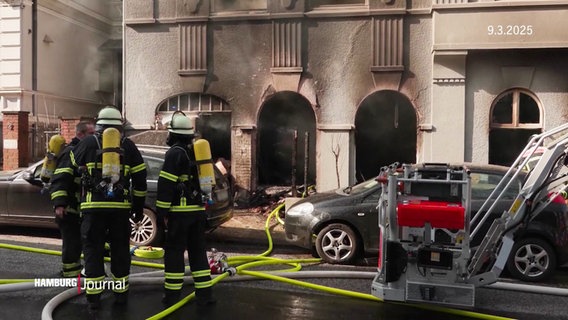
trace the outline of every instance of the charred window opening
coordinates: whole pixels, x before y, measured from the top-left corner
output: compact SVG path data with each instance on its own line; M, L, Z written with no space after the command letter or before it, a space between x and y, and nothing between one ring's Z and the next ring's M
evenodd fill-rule
M542 132L542 123L541 108L536 96L527 90L521 89L512 89L503 93L496 98L491 110L491 121L490 125L491 129L489 136L489 163L509 166L512 164L526 145L532 135L537 134Z
M417 138L416 134L417 122L415 110L407 98L398 92L394 91L381 91L373 94L366 98L360 105L356 115L355 122L356 166L356 180L360 182L378 175L381 166L389 165L395 162L404 163L416 163Z
M307 184L314 184L316 168L315 157L316 133L315 116L310 104L306 99L297 93L287 92L282 92L267 100L261 110L258 122L258 180L260 185L291 186L295 177L296 185L302 185L304 181L304 169L307 159ZM308 134L307 155L305 151L306 147L305 140L306 133Z
M230 111L229 105L220 98L210 95L198 93L185 93L174 96L168 98L159 104L157 111L163 113L178 111L189 112L225 112Z
M229 105L221 99L215 96L198 93L185 93L170 97L161 102L157 108L156 129L165 129L174 111L183 111L188 117L195 118L195 132L210 143L212 157L215 159L222 157L227 160L231 160L231 115Z

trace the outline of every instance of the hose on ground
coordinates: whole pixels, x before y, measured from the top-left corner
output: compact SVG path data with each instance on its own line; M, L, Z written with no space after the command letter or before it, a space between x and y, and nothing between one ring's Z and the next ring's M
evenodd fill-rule
M323 286L296 280L302 278L310 278L331 277L335 278L348 277L362 277L371 279L377 274L373 272L323 271L299 271L302 263L319 263L322 259L282 259L267 257L272 251L273 245L269 229L269 221L285 204L281 204L270 214L265 225L265 231L268 237L269 247L265 252L257 256L243 256L231 257L227 259L233 266L227 271L222 274L214 276L212 280L213 284L224 281L272 280L335 294L375 301L383 301L373 295ZM481 319L510 319L502 317L443 307L428 305L397 303L406 306L411 306L435 311ZM77 296L77 288L71 288L54 297L47 303L42 311L42 320L52 320L52 313L58 305L71 298ZM158 278L157 275L163 275L163 270L131 275L130 284L163 284L163 278ZM21 283L16 280L11 280L6 279L5 284L0 286L0 292L6 292L30 288L35 285L28 279L20 279ZM173 312L195 297L193 292L171 307L147 319L160 319ZM39 253L61 255L58 251L3 244L0 243L0 248L20 250ZM248 269L257 267L278 264L286 264L294 267L290 269L281 271L253 271ZM163 269L163 264L159 264L136 261L132 261L132 265ZM566 295L568 292L557 291L544 289L540 292L554 292ZM192 282L192 277L184 277L184 282ZM514 288L514 284L507 284L505 290ZM490 286L500 290L504 288L495 284ZM111 260L105 257L106 262ZM230 275L238 275L231 278Z
M141 258L152 259L160 259L164 257L164 250L165 249L156 247L148 246L141 246L139 247L135 247L131 248L131 252L136 256Z

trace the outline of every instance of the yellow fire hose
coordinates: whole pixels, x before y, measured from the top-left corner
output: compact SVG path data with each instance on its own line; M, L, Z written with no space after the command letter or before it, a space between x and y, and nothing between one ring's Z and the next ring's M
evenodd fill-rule
M335 294L381 302L382 300L372 295L314 284L271 274L268 272L252 271L247 269L261 266L283 264L293 265L293 269L289 269L284 271L296 271L301 269L301 263L319 263L322 259L282 259L267 257L272 251L273 244L269 229L269 222L282 208L285 204L281 204L274 209L268 217L265 224L265 229L268 239L269 248L263 253L257 256L245 256L229 257L227 260L231 267L225 272L216 277L212 281L213 285L231 275L247 275L270 280L291 284ZM457 309L421 304L394 303L406 306L410 306L434 311L480 319L497 320L511 320L511 318L503 317ZM160 319L170 314L195 297L194 291L169 308L147 319L151 320ZM53 250L33 248L21 246L0 243L0 248L19 250L37 253L56 255L61 255L61 252ZM163 249L151 248L137 248L142 255L154 256L163 255ZM163 269L163 264L143 262L133 260L131 265L154 268ZM4 284L34 281L30 279L0 279L0 283ZM105 261L110 261L109 257L105 257Z
M131 250L135 256L142 258L151 259L160 259L164 257L164 250L163 248L148 246L139 246L141 247L134 246Z

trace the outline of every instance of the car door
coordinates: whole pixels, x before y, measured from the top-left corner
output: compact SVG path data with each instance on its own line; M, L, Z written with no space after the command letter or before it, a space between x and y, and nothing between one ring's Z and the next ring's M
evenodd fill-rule
M12 177L8 175L4 176L0 176L0 216L4 216L8 213L7 209L8 205L7 207L8 196L7 196L11 182L12 182Z
M470 173L471 181L471 203L472 207L471 210L472 218L479 214L479 210L491 193L496 187L504 176L504 172L478 171L473 171ZM495 219L501 217L504 211L507 211L518 194L521 186L519 180L516 180L503 195L499 201L495 202L494 207L491 211L490 215L487 219L481 226L472 240L472 245L474 246L479 244ZM481 214L485 214L490 207L487 205ZM480 222L483 216L477 218L476 224ZM473 232L473 227L470 231Z
M147 186L146 205L154 210L155 210L155 206L157 194L157 184L160 172L162 168L163 164L163 159L146 155L143 157L146 165L147 173Z
M378 224L378 208L377 210L378 203L381 193L381 188L377 185L370 193L366 194L361 203L358 212L364 213L364 225L361 230L361 235L363 239L367 239L365 245L365 250L373 252L378 250L379 239Z
M7 215L16 218L20 218L28 220L32 220L31 222L40 224L45 222L54 221L53 209L48 190L43 189L43 185L40 179L41 162L30 167L16 177L9 185L7 193Z

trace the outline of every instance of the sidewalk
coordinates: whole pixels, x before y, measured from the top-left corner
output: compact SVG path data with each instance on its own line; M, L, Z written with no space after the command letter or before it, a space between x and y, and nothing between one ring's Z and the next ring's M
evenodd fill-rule
M208 233L208 238L215 240L220 240L234 242L245 242L259 244L267 244L266 223L266 218L263 214L242 210L235 210L232 219L226 222L219 227ZM269 231L274 245L285 246L290 244L286 241L284 227L273 218L269 224Z

